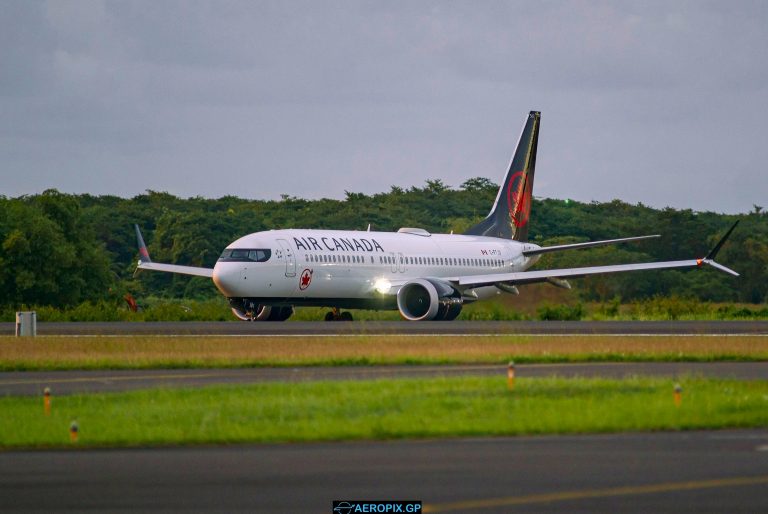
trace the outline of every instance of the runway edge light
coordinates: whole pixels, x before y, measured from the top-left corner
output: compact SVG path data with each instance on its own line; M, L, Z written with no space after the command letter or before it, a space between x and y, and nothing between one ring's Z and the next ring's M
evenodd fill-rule
M44 414L49 417L51 413L51 390L49 387L45 387L43 392L44 406Z

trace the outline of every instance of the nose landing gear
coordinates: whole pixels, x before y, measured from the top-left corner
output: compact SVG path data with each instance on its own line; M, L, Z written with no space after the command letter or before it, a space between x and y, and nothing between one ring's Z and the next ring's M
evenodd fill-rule
M326 313L325 317L325 321L353 321L353 317L351 313L347 311L341 312L339 308L334 307L330 312Z

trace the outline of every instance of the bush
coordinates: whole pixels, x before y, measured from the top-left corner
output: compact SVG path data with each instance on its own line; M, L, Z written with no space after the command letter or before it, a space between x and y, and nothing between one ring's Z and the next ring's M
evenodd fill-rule
M537 309L537 315L540 320L549 320L572 321L580 320L584 317L585 312L581 302L573 306L563 305L556 305L544 304Z

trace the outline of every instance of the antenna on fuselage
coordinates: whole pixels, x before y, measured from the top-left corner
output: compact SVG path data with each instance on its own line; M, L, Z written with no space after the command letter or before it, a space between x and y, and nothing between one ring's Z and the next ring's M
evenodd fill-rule
M367 227L367 232L370 232L371 230L371 224L369 223Z

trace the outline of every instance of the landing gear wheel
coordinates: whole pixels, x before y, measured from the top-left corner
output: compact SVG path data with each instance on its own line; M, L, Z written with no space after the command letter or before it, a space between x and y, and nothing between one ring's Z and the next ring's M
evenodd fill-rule
M324 317L325 321L352 321L353 319L352 314L346 311L341 312L339 308L333 308L333 310L327 313Z
M281 307L273 307L268 319L270 321L284 321L288 319L292 315L294 311L292 306L283 306Z

